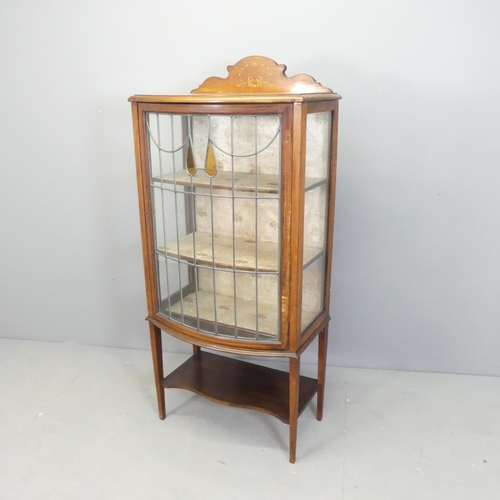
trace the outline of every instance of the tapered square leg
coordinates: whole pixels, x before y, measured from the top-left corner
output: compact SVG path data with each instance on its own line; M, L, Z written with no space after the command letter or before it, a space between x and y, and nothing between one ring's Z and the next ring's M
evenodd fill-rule
M328 338L328 327L325 327L319 334L318 361L318 381L317 404L317 420L321 421L323 417L324 399L325 389L326 367L327 356Z
M299 398L300 368L300 360L298 356L297 358L290 358L290 370L289 377L290 386L289 409L290 413L289 417L290 435L290 463L295 463L296 457L297 435L298 416Z
M161 330L152 324L150 322L150 333L152 352L155 381L159 414L159 418L163 420L166 416L165 401L165 390L161 384L164 376L163 371L163 360Z

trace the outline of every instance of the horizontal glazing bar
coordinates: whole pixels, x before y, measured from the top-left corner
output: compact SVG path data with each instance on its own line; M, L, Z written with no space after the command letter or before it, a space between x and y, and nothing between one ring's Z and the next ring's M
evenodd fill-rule
M280 176L276 174L272 174L249 171L238 171L234 172L234 183L232 172L219 170L216 176L212 177L207 176L203 171L198 169L192 176L184 170L153 177L151 181L163 184L171 184L187 186L204 187L209 188L211 184L214 189L234 190L240 192L258 192L272 194L279 194L280 180ZM328 180L324 177L305 177L305 188L307 191L319 186L324 185Z
M237 199L260 200L279 200L279 197L273 196L267 196L263 197L255 196L244 196L220 195L205 193L194 192L192 195L197 196L203 196L211 198ZM165 185L159 186L154 184L150 184L150 187L164 191L168 191L173 193L185 195L187 193L192 194L187 191L162 187Z

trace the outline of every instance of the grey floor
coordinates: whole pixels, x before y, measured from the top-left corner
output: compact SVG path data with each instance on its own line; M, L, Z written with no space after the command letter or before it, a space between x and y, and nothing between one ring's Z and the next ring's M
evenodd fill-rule
M311 403L300 418L297 464L288 464L288 427L273 417L257 412L221 406L183 390L167 390L167 420L158 420L149 352L6 339L0 341L0 500L145 499L305 499L424 500L500 499L500 378L336 368L329 367L324 421L319 423L314 418L315 402ZM186 359L186 355L166 354L166 369L170 371ZM315 367L303 366L303 373L313 375Z

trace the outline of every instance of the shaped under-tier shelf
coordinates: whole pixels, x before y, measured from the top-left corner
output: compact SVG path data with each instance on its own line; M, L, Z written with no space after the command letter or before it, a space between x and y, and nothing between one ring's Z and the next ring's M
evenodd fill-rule
M286 424L290 424L289 395L289 374L284 372L235 359L201 351L191 357L175 370L162 380L161 385L165 388L177 388L189 390L215 402L232 406L253 409L273 415ZM299 382L298 405L299 416L318 391L318 381L309 377L301 376Z
M167 245L166 254L170 257L178 258L201 265L205 265L223 268L262 272L279 272L279 255L277 243L261 241L256 242L252 240L241 238L232 238L231 236L213 235L209 233L195 232ZM304 262L305 267L321 255L322 249L305 246L304 251ZM159 247L158 252L165 254L165 247Z
M212 188L217 189L232 190L234 181L234 189L237 191L256 192L271 194L278 194L280 179L278 175L248 172L234 172L234 180L233 175L230 171L220 171L213 177L208 177L204 171L197 171L194 176L189 175L185 170L175 172L175 180L173 172L162 176L153 177L153 182L158 183L176 184L182 186L208 188L212 185ZM326 182L325 178L306 177L305 182L305 190L312 189Z
M278 309L276 305L268 304L259 301L258 308L255 301L241 299L230 296L199 290L186 296L182 299L171 305L168 311L168 299L163 301L163 305L167 308L164 314L182 321L182 315L185 322L197 327L197 316L200 321L200 329L212 332L216 331L214 324L216 314L218 327L217 333L234 337L235 331L235 309L236 311L236 323L238 336L244 338L255 338L257 331L272 340L278 338ZM303 311L302 316L302 327L307 326L316 318L317 314Z

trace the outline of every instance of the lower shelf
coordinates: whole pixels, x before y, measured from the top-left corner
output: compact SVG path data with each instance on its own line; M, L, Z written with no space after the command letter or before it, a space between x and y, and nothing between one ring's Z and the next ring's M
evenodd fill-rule
M163 388L179 388L189 390L215 402L231 406L253 409L273 415L285 423L289 423L289 373L206 352L200 351L163 379L162 384ZM299 388L299 416L316 393L318 388L317 380L307 377L301 376Z

